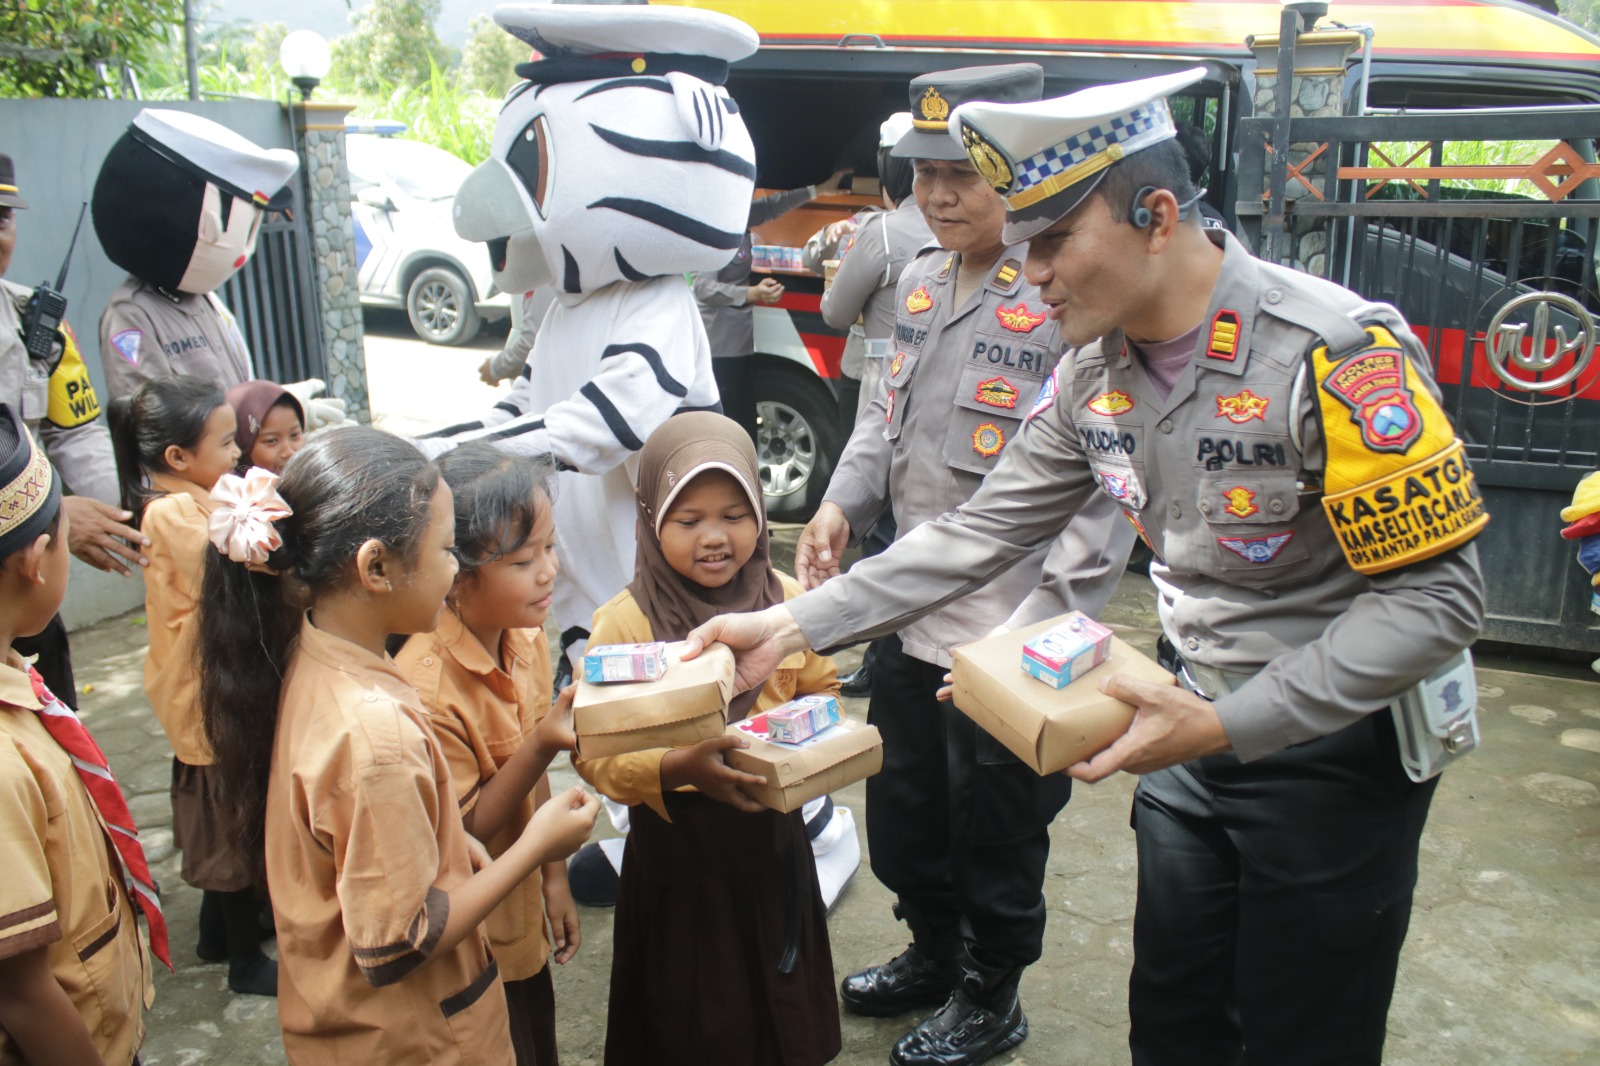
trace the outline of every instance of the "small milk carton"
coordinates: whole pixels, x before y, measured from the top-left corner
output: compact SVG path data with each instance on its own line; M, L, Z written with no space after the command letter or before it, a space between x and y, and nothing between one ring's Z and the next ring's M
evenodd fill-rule
M1025 672L1056 689L1061 689L1107 659L1110 649L1111 631L1103 625L1075 610L1066 615L1055 625L1024 643L1021 664Z
M812 695L798 698L766 712L767 739L776 742L797 744L839 722L842 717L837 699L830 695Z
M583 660L585 681L592 683L640 682L655 681L664 676L667 668L664 642L635 644L603 645L587 650Z

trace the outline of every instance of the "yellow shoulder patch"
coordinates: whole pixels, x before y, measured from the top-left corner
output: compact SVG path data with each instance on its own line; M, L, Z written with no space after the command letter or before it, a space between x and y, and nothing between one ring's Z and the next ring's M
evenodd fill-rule
M1327 453L1323 505L1334 532L1352 568L1364 574L1378 574L1435 556L1472 539L1490 520L1461 443L1432 394L1423 386L1404 348L1384 326L1368 326L1369 345L1343 358L1331 357L1325 345L1313 351L1310 356Z
M61 328L64 344L62 357L50 377L47 416L50 422L62 428L74 428L93 420L100 415L100 404L71 327L63 322Z

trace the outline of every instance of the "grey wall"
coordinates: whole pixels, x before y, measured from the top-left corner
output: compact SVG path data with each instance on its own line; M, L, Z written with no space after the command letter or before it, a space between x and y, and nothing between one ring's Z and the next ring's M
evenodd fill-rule
M6 276L12 282L31 287L48 278L54 284L81 204L88 200L104 156L138 112L147 106L195 112L230 128L263 147L291 148L291 129L282 104L270 101L147 102L114 100L0 100L0 151L12 155L17 171L17 184L30 209L17 212L17 246ZM103 401L106 395L99 356L98 321L107 300L126 275L105 257L93 232L92 219L86 218L67 282L68 320L77 334L85 360Z

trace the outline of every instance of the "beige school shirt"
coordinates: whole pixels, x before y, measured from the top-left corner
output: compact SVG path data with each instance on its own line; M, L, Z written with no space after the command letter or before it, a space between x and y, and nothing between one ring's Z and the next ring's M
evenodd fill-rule
M395 658L396 667L417 690L445 757L460 812L464 816L475 809L483 787L513 755L549 709L553 675L543 630L505 630L497 656L489 652L452 611L446 610L435 633L414 635ZM484 923L504 981L530 979L545 967L548 954L541 877L537 869L507 896ZM531 818L536 804L530 793L501 831L484 842L491 856L499 857L516 841Z
M66 751L50 735L36 713L40 707L22 658L9 648L0 671L0 869L0 958L8 958L44 946L53 976L81 1015L101 1056L109 1066L128 1066L146 1034L141 1010L152 1000L151 970L107 829ZM12 1038L0 1028L0 1066L22 1066L24 1059Z
M215 294L197 295L160 289L130 275L113 293L100 319L100 353L109 400L132 393L145 381L172 374L189 374L213 380L224 390L253 378L251 357L235 319Z
M470 858L446 759L419 698L391 661L316 628L307 617L283 683L270 775L265 833L267 877L276 919L280 966L278 1007L286 1055L293 1064L375 1065L513 1064L506 1000L496 964L482 928L445 953L434 950L448 917L449 892L472 876Z
M150 565L144 570L148 649L144 673L145 692L178 760L192 766L209 765L215 760L204 732L199 700L199 676L195 653L198 636L194 615L207 553L214 550L209 543L207 522L212 506L208 490L174 475L157 474L150 477L153 488L166 494L148 503L140 528L152 542L146 553Z
M667 821L671 821L664 802L661 781L661 761L670 749L663 748L592 760L574 760L574 766L583 778L613 801L627 805L647 804ZM750 714L759 714L803 695L837 694L839 687L832 658L809 650L786 657L763 687ZM650 624L630 591L626 589L596 611L589 645L647 643L656 639ZM802 590L797 581L779 573L786 600L799 596ZM690 785L680 791L695 791Z

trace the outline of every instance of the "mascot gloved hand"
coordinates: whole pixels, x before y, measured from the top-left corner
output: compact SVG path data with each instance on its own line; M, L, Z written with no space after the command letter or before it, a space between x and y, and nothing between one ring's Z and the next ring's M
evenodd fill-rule
M672 7L544 5L497 7L495 21L536 50L540 58L516 68L525 81L512 89L497 121L490 159L469 175L455 199L455 229L465 239L488 243L496 286L511 293L552 286L556 297L538 332L527 366L505 398L479 421L445 430L418 445L434 456L464 440L489 439L518 454L552 454L564 473L555 500L557 537L564 572L552 606L561 629L588 628L592 612L626 586L635 565L633 484L636 453L650 433L675 413L718 405L706 333L684 273L719 269L735 254L744 236L755 175L753 144L734 103L722 87L730 63L754 53L760 40L749 26L721 13Z
M293 198L289 183L299 168L295 153L282 149L264 149L222 125L191 113L162 109L141 110L104 160L92 194L93 228L110 260L130 275L114 292L100 320L100 349L108 390L113 398L132 393L146 380L178 372L214 379L225 390L253 378L251 354L234 317L214 292L242 267L255 248L264 211L285 209Z

